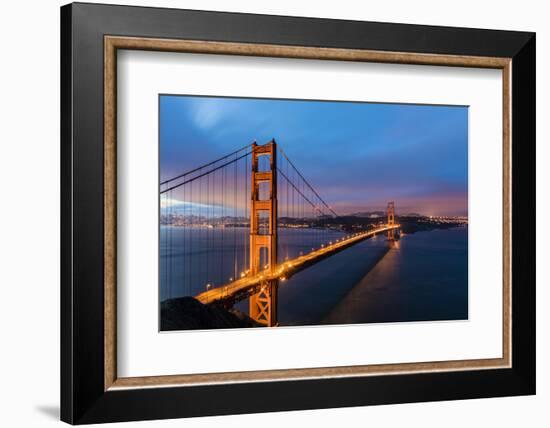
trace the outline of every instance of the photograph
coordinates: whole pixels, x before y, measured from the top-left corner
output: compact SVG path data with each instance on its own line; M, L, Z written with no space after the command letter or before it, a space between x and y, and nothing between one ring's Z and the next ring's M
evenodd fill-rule
M468 320L468 106L384 103L369 101L286 99L169 94L158 94L159 148L159 237L158 248L159 270L159 331L173 331L267 327L285 327Z

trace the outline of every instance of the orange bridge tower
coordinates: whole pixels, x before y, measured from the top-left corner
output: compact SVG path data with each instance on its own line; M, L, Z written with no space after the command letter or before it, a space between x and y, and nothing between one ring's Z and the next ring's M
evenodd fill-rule
M255 275L263 271L268 274L275 270L277 263L277 166L276 159L277 153L275 140L260 146L254 143L252 149L251 196L250 225L250 274ZM265 280L254 292L249 299L249 314L252 319L265 326L275 326L277 322L277 296L278 280ZM261 162L262 166L268 163L268 168L259 169L259 160L263 157L267 158L270 162Z
M388 226L394 226L395 224L395 206L393 201L389 202L388 201L387 210L387 222ZM395 240L395 229L390 229L392 230L388 230L388 240L393 241Z

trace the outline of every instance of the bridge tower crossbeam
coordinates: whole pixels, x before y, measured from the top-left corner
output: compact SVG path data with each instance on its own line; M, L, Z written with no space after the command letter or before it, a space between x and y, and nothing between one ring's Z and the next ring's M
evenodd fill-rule
M263 271L267 274L272 272L277 265L277 193L276 144L273 140L266 144L261 146L254 143L252 149L250 232L250 275L256 275ZM267 326L275 326L277 322L277 296L278 280L265 280L249 298L249 316L258 323ZM269 170L259 171L259 159L264 156L269 158ZM262 193L268 193L269 197L260 199ZM261 193L260 186L265 187Z

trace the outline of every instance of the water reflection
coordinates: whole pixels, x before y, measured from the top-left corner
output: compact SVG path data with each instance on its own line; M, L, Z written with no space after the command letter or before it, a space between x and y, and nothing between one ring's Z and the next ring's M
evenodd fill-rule
M330 324L392 322L468 319L468 267L467 228L437 230L409 235L392 245L384 256L351 290L334 308L318 322Z

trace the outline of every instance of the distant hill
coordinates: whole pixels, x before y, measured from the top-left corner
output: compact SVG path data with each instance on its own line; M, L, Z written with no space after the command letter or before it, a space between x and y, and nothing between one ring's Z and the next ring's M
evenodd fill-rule
M386 212L382 211L372 211L368 212L359 212L351 214L348 215L352 217L370 218L374 218L383 217L387 215Z
M348 217L367 218L375 218L384 217L388 214L384 211L369 211L367 212L359 212L347 215ZM424 215L417 213L412 212L410 213L401 213L397 212L396 215L398 216L416 218L420 218L425 217Z

